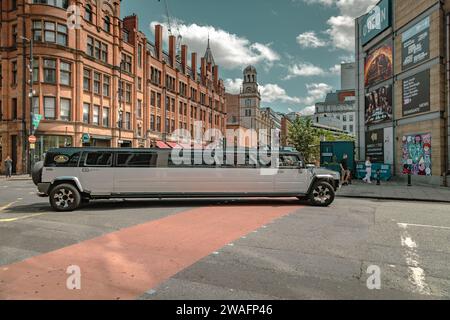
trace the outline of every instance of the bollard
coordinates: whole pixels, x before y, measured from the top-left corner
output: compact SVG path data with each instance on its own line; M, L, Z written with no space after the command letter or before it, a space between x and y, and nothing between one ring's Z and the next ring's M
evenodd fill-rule
M411 187L412 185L412 180L411 182L412 179L410 171L408 174L408 187Z
M381 185L381 171L379 170L377 170L377 174L376 179L377 183L375 184L380 185Z

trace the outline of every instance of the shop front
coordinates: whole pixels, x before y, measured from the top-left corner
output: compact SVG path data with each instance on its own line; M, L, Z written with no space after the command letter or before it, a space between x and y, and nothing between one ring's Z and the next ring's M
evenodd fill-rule
M73 142L73 137L71 136L44 135L43 135L37 135L37 141L35 145L36 149L35 150L34 162L44 160L45 154L49 149L54 148L59 148L68 147L72 146Z

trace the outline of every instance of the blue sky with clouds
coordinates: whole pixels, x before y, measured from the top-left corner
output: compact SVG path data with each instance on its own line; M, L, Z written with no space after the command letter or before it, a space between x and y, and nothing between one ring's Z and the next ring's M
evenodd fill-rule
M258 79L263 99L262 106L269 106L280 112L298 111L309 112L316 101L322 100L328 91L340 88L339 63L354 60L354 18L366 12L378 0L182 0L167 0L175 34L182 33L183 43L189 45L189 50L204 54L209 34L216 63L220 65L220 76L224 79L228 92L239 90L243 69L250 64L255 65L258 71ZM122 0L122 17L135 13L139 16L140 29L153 39L153 26L157 23L168 24L163 0Z

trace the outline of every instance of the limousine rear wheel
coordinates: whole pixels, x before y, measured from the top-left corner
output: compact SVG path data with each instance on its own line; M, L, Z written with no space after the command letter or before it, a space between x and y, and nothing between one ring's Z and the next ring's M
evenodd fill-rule
M330 205L334 200L335 196L335 192L333 187L327 182L323 181L319 181L314 184L310 196L310 200L313 205L316 206L326 207Z
M76 209L80 206L81 196L79 192L76 187L70 184L61 184L54 187L50 193L49 197L50 199L50 203L53 209L57 211L63 212L72 211Z

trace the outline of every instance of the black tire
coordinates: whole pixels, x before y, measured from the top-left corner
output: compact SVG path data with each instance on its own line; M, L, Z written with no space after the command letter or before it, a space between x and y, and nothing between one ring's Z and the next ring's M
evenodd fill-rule
M327 182L323 181L317 181L313 186L310 193L309 198L312 205L322 207L327 207L334 201L335 197L335 191L332 185Z
M35 164L32 169L32 173L31 174L33 183L37 186L38 184L42 182L42 173L44 165L44 163L45 162L41 161Z
M68 212L76 210L80 206L81 200L81 196L77 188L70 184L61 184L54 187L51 191L49 195L49 200L52 207L55 211L62 212Z

